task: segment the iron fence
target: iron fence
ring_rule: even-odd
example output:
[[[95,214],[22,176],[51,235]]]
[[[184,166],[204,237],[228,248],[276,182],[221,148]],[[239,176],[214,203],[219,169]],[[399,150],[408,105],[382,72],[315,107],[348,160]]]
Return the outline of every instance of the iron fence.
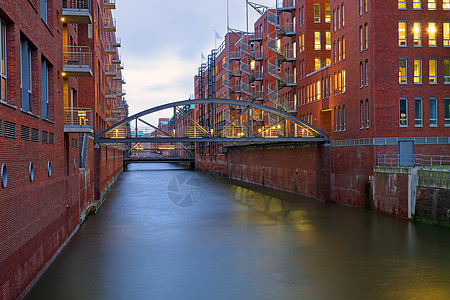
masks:
[[[377,157],[377,166],[382,167],[415,167],[435,169],[441,169],[450,170],[450,156],[436,155],[410,154],[378,154]]]

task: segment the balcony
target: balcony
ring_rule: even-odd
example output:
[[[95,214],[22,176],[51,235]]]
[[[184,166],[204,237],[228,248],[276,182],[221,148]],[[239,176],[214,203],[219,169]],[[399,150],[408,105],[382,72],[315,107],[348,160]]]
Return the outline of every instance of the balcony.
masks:
[[[93,133],[93,114],[92,109],[88,108],[64,108],[64,132],[69,133]]]
[[[61,20],[63,23],[84,24],[92,24],[91,4],[91,0],[63,0],[62,16]]]
[[[252,41],[261,41],[263,40],[262,33],[260,31],[256,31],[254,34],[249,37],[249,41],[251,42]]]
[[[108,77],[117,77],[117,69],[116,65],[112,64],[108,64],[106,65],[105,76]]]
[[[112,55],[117,54],[117,50],[115,46],[114,45],[114,41],[108,41],[108,39],[105,43],[105,54],[110,55]]]
[[[107,88],[106,91],[105,98],[108,99],[115,99],[117,98],[116,94],[116,90],[112,88]]]
[[[104,27],[106,32],[116,32],[116,22],[115,18],[110,17],[106,17],[108,18],[105,18],[105,27]]]
[[[92,77],[92,52],[88,46],[63,46],[63,76]]]
[[[277,6],[278,10],[283,11],[295,11],[295,0],[277,0]]]
[[[104,8],[107,9],[116,9],[116,0],[104,0]]]

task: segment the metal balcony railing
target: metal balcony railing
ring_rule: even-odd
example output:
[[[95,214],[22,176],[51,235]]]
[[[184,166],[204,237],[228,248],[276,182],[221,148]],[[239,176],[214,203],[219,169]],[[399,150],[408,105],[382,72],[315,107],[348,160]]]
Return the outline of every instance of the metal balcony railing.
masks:
[[[292,74],[287,74],[283,77],[285,78],[284,83],[288,86],[295,86],[297,85],[296,78],[295,74],[291,73]]]
[[[264,99],[264,94],[262,90],[256,90],[255,93],[255,99],[259,101],[260,101]]]
[[[115,18],[111,17],[107,18],[105,18],[105,31],[110,32],[115,32],[116,30],[116,22]]]
[[[91,0],[62,0],[63,10],[69,10],[67,9],[74,10],[88,10],[90,13],[91,11]]]
[[[277,0],[277,5],[278,9],[282,9],[280,10],[287,9],[294,9],[295,11],[295,0]]]
[[[93,125],[93,114],[92,109],[88,108],[64,108],[64,125],[67,126],[79,126],[92,127]]]
[[[229,59],[232,60],[240,60],[241,56],[240,51],[232,51],[234,52],[230,52],[229,55]]]
[[[394,168],[407,167],[416,167],[433,169],[444,170],[450,170],[450,156],[429,155],[417,154],[377,154],[377,166],[382,167],[390,167]]]
[[[92,52],[88,46],[63,46],[63,72],[68,76],[92,76]]]
[[[291,62],[296,60],[296,54],[294,50],[295,49],[287,48],[289,49],[285,49],[284,53],[285,53],[284,55],[286,59],[286,61],[290,61]]]
[[[116,0],[104,0],[104,8],[107,9],[115,9],[116,7]]]
[[[262,32],[258,31],[257,30],[254,34],[249,37],[249,40],[252,41],[258,41],[262,40]]]
[[[106,64],[105,69],[105,75],[108,77],[112,77],[117,76],[117,65],[113,64]]]
[[[62,11],[62,16],[61,20],[63,23],[86,24],[92,24],[92,18],[91,14],[92,10],[91,4],[91,0],[63,0],[62,3],[63,6]]]

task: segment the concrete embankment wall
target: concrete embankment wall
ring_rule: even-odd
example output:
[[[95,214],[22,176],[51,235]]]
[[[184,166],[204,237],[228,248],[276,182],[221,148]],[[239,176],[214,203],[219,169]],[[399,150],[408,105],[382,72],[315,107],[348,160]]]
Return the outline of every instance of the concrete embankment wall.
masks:
[[[413,218],[428,222],[439,223],[445,226],[450,226],[450,172],[447,170],[424,170],[416,168],[375,168],[373,179],[373,200],[374,206],[377,211],[385,214],[407,218]]]

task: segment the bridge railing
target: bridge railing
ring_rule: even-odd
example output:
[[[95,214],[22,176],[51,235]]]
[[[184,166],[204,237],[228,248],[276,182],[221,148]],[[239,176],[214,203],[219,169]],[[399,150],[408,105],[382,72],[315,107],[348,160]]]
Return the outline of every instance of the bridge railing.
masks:
[[[417,167],[424,168],[437,169],[450,170],[450,156],[429,155],[417,154],[377,154],[377,166],[382,167],[400,168],[401,167]]]

